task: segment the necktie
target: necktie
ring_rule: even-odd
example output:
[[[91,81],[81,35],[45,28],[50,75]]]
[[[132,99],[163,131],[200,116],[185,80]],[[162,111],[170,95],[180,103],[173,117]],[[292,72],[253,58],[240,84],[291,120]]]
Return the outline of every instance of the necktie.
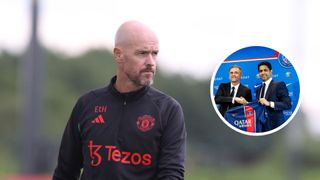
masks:
[[[234,93],[235,87],[232,87],[232,90],[230,94],[230,97],[233,97],[234,95]],[[227,109],[234,107],[233,106],[232,102],[231,104],[230,102],[227,107]]]
[[[234,95],[234,93],[235,87],[232,87],[232,92],[231,90],[230,96],[233,97]]]
[[[260,94],[260,98],[264,98],[265,87],[265,83],[263,83],[262,89]]]

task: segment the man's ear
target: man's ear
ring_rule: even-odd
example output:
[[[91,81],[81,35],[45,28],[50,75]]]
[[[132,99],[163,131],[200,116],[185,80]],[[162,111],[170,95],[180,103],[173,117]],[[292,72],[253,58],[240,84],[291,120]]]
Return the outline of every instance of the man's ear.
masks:
[[[120,48],[115,47],[113,50],[113,52],[116,63],[120,63],[124,60],[122,60],[123,58],[122,57],[122,53]]]

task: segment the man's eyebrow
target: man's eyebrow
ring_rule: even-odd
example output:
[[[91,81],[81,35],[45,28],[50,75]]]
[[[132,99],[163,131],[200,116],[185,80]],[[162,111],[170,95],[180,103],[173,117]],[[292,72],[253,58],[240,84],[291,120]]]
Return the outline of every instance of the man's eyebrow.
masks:
[[[148,50],[142,49],[138,49],[134,52],[141,53],[139,52],[148,53],[156,53],[154,52],[158,53],[160,51],[158,50]]]
[[[142,49],[137,49],[136,52],[139,53],[143,52],[143,53],[147,52],[151,52],[150,51]]]

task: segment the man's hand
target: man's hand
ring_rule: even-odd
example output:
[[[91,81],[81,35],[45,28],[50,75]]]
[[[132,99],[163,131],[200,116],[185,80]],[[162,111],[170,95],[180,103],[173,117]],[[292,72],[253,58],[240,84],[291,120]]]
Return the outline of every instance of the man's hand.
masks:
[[[248,104],[248,103],[245,98],[242,97],[238,98],[240,97],[235,97],[235,101],[240,104],[244,105]]]
[[[262,105],[269,106],[270,106],[270,102],[268,101],[264,98],[260,98],[259,101]]]

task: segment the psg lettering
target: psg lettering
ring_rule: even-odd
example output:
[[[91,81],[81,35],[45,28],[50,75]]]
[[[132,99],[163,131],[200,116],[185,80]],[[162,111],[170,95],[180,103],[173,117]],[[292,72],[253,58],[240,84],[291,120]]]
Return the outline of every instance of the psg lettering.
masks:
[[[100,165],[102,161],[102,157],[103,159],[106,154],[106,160],[120,163],[125,164],[140,165],[147,166],[151,165],[152,161],[152,156],[149,154],[141,154],[137,152],[131,153],[133,152],[121,151],[115,146],[113,145],[104,145],[106,146],[100,145],[95,145],[92,140],[90,140],[88,145],[90,153],[91,162],[91,166],[96,167]],[[101,148],[104,147],[104,149]]]

